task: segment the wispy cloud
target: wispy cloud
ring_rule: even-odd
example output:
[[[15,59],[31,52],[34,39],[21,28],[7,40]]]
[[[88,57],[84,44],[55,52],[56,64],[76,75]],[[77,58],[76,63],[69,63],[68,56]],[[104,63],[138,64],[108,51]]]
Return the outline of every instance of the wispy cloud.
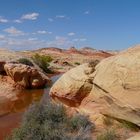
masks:
[[[67,37],[60,36],[56,36],[54,39],[50,40],[43,40],[35,36],[36,37],[29,36],[31,37],[25,36],[21,38],[16,37],[12,36],[0,35],[0,46],[4,46],[3,47],[17,50],[21,50],[34,49],[48,47],[54,47],[63,48],[67,48],[76,44],[81,44],[79,43],[83,44],[83,40],[84,41],[88,40],[85,38],[76,38],[72,40],[71,40]],[[29,47],[30,45],[30,49]],[[27,37],[29,38],[26,38]]]
[[[83,13],[86,15],[90,14],[90,11],[88,10]]]
[[[55,18],[58,19],[69,19],[71,18],[65,15],[56,15]]]
[[[21,39],[7,36],[2,39],[0,39],[1,40],[3,41],[0,41],[0,46],[6,48],[17,50],[21,50],[32,49],[37,49],[39,45],[41,47],[45,47],[47,46],[47,42],[40,40],[39,40],[36,38],[30,38],[26,39],[26,38]],[[30,45],[30,49],[29,47]]]
[[[72,40],[74,41],[72,42],[83,42],[88,40],[85,38],[76,38]]]
[[[4,29],[4,32],[8,33],[10,36],[18,36],[26,34],[22,31],[20,30],[19,30],[12,26],[11,27]]]
[[[51,22],[52,22],[58,19],[69,19],[71,18],[65,15],[56,15],[56,16],[52,18],[48,18],[48,21]]]
[[[37,33],[42,34],[47,34],[47,31],[43,30],[39,30],[38,32],[37,30]]]
[[[21,19],[26,20],[36,20],[38,18],[39,14],[40,13],[34,13],[36,12],[32,13],[24,14],[21,18]]]
[[[17,19],[12,22],[16,23],[21,23],[23,22],[19,19]]]
[[[0,23],[7,23],[8,21],[9,20],[0,16]]]
[[[39,39],[37,38],[30,38],[27,40],[31,41],[35,41]]]
[[[0,40],[4,40],[5,38],[5,36],[0,34]]]
[[[64,15],[56,15],[56,18],[63,19],[67,17]]]
[[[81,42],[86,41],[88,40],[85,38],[80,38],[79,41],[83,41]]]
[[[55,20],[52,18],[48,18],[49,23],[50,22],[53,22]]]
[[[56,36],[54,40],[50,41],[47,42],[47,46],[50,47],[54,47],[63,48],[61,47],[66,48],[73,45],[73,41],[72,43],[68,38],[59,36]]]
[[[46,30],[40,30],[36,32],[39,34],[52,34],[52,32],[44,31]]]
[[[76,34],[74,32],[70,32],[69,34],[68,32],[68,36],[74,36]]]

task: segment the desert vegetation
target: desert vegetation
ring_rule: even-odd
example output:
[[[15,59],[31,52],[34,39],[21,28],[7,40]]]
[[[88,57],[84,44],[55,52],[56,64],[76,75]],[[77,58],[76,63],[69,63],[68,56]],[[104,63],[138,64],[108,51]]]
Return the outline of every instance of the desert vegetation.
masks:
[[[31,62],[32,61],[27,58],[21,58],[17,60],[19,63],[30,66],[33,66],[33,63]]]
[[[140,127],[135,124],[132,123],[124,120],[119,120],[120,122],[120,127],[122,127],[128,129],[128,130],[136,132],[140,130]]]
[[[71,117],[68,117],[66,110],[62,105],[58,104],[57,105],[53,103],[47,101],[46,103],[36,103],[30,106],[28,110],[25,114],[22,121],[21,126],[13,131],[12,135],[9,137],[5,139],[8,140],[91,140],[91,133],[94,128],[94,124],[90,122],[89,118],[86,116],[79,114],[77,114]]]
[[[73,63],[76,65],[80,65],[80,63],[78,62]]]
[[[110,130],[106,130],[97,136],[97,140],[118,140],[119,136],[116,134],[115,130],[111,129]]]
[[[52,71],[47,67],[49,67],[49,63],[53,60],[51,56],[43,55],[35,54],[32,58],[35,64],[36,63],[42,70],[43,68],[43,71],[47,73],[51,73]]]

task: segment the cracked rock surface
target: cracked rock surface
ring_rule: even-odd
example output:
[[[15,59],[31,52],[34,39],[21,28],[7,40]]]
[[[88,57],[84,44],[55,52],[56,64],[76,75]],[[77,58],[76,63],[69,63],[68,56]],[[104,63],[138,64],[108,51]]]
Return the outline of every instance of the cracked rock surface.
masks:
[[[84,64],[73,69],[64,74],[54,85],[50,91],[50,95],[56,100],[64,103],[69,106],[77,107],[78,110],[90,114],[91,118],[97,119],[100,114],[107,115],[119,119],[125,120],[131,122],[140,126],[140,46],[136,46],[136,47],[126,50],[115,56],[110,57],[103,60],[96,66],[94,65]]]

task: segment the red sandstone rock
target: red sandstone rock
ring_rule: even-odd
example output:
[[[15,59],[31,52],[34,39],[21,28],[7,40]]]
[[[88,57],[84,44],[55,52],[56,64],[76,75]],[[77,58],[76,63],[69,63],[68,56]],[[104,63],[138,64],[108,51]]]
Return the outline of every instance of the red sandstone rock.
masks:
[[[50,94],[54,100],[59,101],[69,106],[75,107],[82,112],[89,114],[95,121],[102,114],[118,119],[121,119],[135,124],[140,126],[140,46],[136,46],[120,53],[118,55],[107,58],[101,61],[97,66],[85,64],[72,69],[66,73],[55,83],[51,89]]]
[[[38,70],[32,67],[26,65],[20,64],[16,64],[8,63],[4,65],[4,68],[8,76],[9,76],[13,79],[16,84],[21,86],[25,88],[40,88],[45,86],[48,80],[49,79],[45,76],[41,76],[43,75],[39,72],[38,71]]]

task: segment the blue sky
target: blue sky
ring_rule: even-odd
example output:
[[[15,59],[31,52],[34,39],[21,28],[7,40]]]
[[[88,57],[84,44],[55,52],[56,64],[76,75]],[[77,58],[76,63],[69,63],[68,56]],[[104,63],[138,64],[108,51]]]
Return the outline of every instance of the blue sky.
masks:
[[[78,48],[86,46],[92,47],[97,49],[112,50],[121,50],[140,43],[140,0],[0,0],[0,47],[13,49],[14,50],[24,50],[35,49],[45,47],[52,47],[69,48],[70,46],[74,46]]]

